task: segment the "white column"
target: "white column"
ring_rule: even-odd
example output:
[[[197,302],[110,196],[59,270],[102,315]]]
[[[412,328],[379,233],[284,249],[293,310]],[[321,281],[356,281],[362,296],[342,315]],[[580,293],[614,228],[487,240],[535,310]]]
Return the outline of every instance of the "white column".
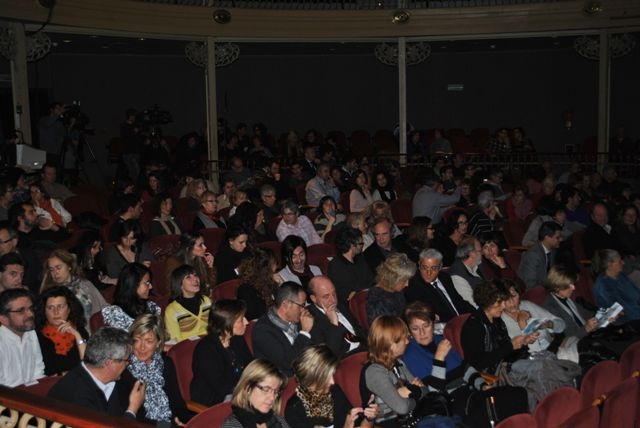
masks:
[[[605,29],[600,32],[599,72],[598,91],[598,139],[597,146],[600,153],[609,152],[609,130],[610,126],[609,122],[610,110],[610,65],[611,61],[609,51],[609,35]],[[598,155],[598,169],[600,172],[602,167],[607,161],[607,156],[603,155]]]
[[[12,88],[14,123],[15,129],[21,131],[25,142],[29,144],[33,144],[32,137],[30,115],[28,75],[26,53],[26,37],[23,23],[13,23],[9,25],[13,32],[16,47],[15,52],[15,56],[10,62]]]
[[[406,41],[405,37],[400,37],[398,40],[398,73],[399,95],[399,153],[406,153],[407,149],[407,123],[406,100]],[[400,161],[403,166],[406,162],[406,157],[400,157]]]
[[[219,158],[218,151],[217,107],[216,96],[216,76],[215,53],[215,42],[213,37],[207,37],[206,43],[207,49],[206,89],[207,125],[208,157],[210,161],[216,161],[209,163],[210,178],[214,185],[213,191],[218,192],[220,187],[218,181],[219,171],[218,162]]]

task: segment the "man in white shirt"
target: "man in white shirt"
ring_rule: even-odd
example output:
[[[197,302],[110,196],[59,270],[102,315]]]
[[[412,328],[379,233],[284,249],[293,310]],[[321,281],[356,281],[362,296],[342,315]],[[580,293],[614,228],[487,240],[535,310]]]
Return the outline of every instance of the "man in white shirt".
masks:
[[[318,206],[321,199],[325,196],[331,196],[338,204],[340,200],[340,192],[330,175],[330,165],[326,163],[318,165],[317,175],[308,181],[306,187],[306,201],[308,205]]]
[[[7,289],[0,294],[0,384],[10,387],[14,387],[44,377],[44,364],[41,351],[35,330],[34,306],[31,295],[28,290],[21,288]]]

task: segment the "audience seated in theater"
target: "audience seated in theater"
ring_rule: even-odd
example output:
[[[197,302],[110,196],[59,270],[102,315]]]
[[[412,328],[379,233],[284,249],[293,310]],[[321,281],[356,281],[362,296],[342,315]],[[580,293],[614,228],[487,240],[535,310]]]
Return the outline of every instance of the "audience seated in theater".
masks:
[[[43,217],[39,217],[32,203],[28,202],[20,202],[12,205],[9,210],[9,221],[12,227],[17,231],[21,248],[27,247],[31,248],[44,246],[49,250],[55,248],[55,244],[65,241],[69,236],[65,229],[58,226],[50,219]]]
[[[321,163],[318,167],[316,175],[308,181],[305,188],[306,196],[306,203],[315,206],[319,206],[321,199],[326,196],[330,196],[335,200],[340,200],[340,194],[339,190],[333,181],[330,175],[330,165],[326,163]]]
[[[198,178],[193,177],[183,188],[181,191],[180,197],[184,197],[188,198],[186,205],[186,211],[191,212],[197,212],[200,208],[201,203],[200,202],[202,194],[207,190],[207,185],[204,179]],[[189,178],[187,175],[187,179]]]
[[[392,239],[392,225],[388,219],[384,218],[375,220],[372,229],[375,242],[369,246],[364,252],[364,256],[372,272],[376,272],[377,267],[393,254],[398,252],[407,253],[407,246],[399,239]]]
[[[229,163],[230,169],[225,175],[224,178],[233,180],[237,188],[243,187],[251,184],[251,180],[253,176],[252,171],[248,168],[246,168],[243,161],[241,157],[235,156],[231,158]]]
[[[395,223],[392,215],[390,205],[387,201],[377,200],[370,205],[365,209],[361,211],[365,216],[369,224],[372,225],[379,219],[383,218],[388,220],[391,224],[391,228],[392,238],[396,238],[403,234],[399,227]]]
[[[136,416],[138,421],[159,426],[181,426],[188,421],[194,415],[188,409],[180,391],[174,362],[163,351],[166,335],[161,316],[153,314],[142,314],[136,318],[129,330],[133,343],[126,370],[122,374],[121,379],[117,385],[123,396],[135,386],[137,382],[143,382],[146,387],[144,397],[144,402]]]
[[[434,138],[433,142],[429,145],[429,152],[432,154],[449,154],[454,153],[450,142],[445,138],[443,134],[443,130],[436,128],[434,131]]]
[[[456,316],[465,313],[473,312],[474,308],[470,303],[464,300],[456,290],[450,275],[442,270],[442,255],[438,250],[431,248],[421,252],[418,266],[418,270],[409,282],[408,286],[404,292],[407,303],[412,303],[418,300],[430,304],[432,308],[438,316],[440,322],[445,323]]]
[[[493,137],[489,142],[487,146],[487,152],[491,154],[505,154],[510,152],[512,148],[511,143],[509,137],[509,132],[507,127],[503,127],[497,129]]]
[[[460,190],[460,199],[455,205],[461,208],[466,208],[474,205],[471,194],[471,180],[466,178],[465,178],[460,181],[460,185],[456,188]]]
[[[372,196],[374,200],[381,200],[390,203],[399,198],[395,190],[393,185],[393,181],[389,175],[385,170],[381,169],[375,173],[375,179],[372,186],[373,190]]]
[[[622,192],[626,184],[617,179],[617,172],[614,166],[608,165],[603,168],[602,173],[602,181],[597,188],[598,194],[602,196],[607,200],[616,200],[622,196]]]
[[[374,202],[374,199],[371,193],[368,175],[364,170],[360,169],[355,172],[354,178],[351,183],[353,187],[349,196],[350,212],[360,212],[364,210]]]
[[[425,177],[422,187],[416,192],[413,198],[412,207],[412,212],[414,217],[419,216],[426,216],[432,219],[433,224],[436,225],[440,223],[444,212],[451,206],[456,204],[460,198],[460,192],[458,188],[451,195],[443,194],[443,188],[441,179],[434,175]]]
[[[521,296],[513,280],[503,280],[503,284],[510,296],[505,301],[505,307],[500,317],[505,323],[510,339],[525,334],[525,329],[532,319],[544,320],[542,326],[536,330],[539,334],[537,340],[528,344],[529,352],[537,352],[545,350],[557,354],[559,358],[571,360],[578,363],[577,341],[565,341],[565,323],[563,319],[558,317],[534,303],[526,300],[521,300]]]
[[[582,201],[581,193],[578,189],[572,186],[565,186],[561,191],[561,202],[565,209],[567,221],[577,222],[586,226],[591,222],[588,211],[580,205]]]
[[[276,273],[278,269],[277,257],[271,249],[258,247],[254,249],[252,256],[242,261],[238,269],[239,273],[240,286],[237,291],[237,298],[246,302],[246,319],[253,320],[262,316],[273,303],[273,295],[278,285],[282,283],[283,279]]]
[[[348,306],[338,300],[334,284],[327,276],[318,276],[311,279],[308,286],[309,296],[311,303],[308,308],[314,320],[313,327],[311,331],[312,342],[316,344],[326,344],[338,359],[342,359],[346,355],[363,349],[363,345],[366,339],[366,333],[358,324],[349,311]]]
[[[456,251],[456,259],[448,271],[454,286],[460,296],[476,308],[478,307],[473,300],[473,290],[477,284],[485,279],[480,266],[482,262],[482,247],[479,240],[473,237],[468,237],[462,240]]]
[[[375,242],[375,240],[371,233],[369,233],[369,224],[366,220],[366,216],[362,213],[350,213],[348,216],[346,221],[347,225],[351,227],[360,231],[362,235],[364,245],[363,246],[363,251],[367,249],[369,246]]]
[[[251,256],[251,249],[248,245],[248,235],[242,226],[230,226],[226,232],[225,239],[222,243],[219,250],[216,254],[214,260],[214,265],[216,269],[218,283],[222,283],[238,277],[237,268],[243,260]]]
[[[12,252],[0,256],[0,292],[8,289],[23,288],[27,289],[28,287],[23,283],[23,279],[25,270],[24,262],[21,256],[18,253]]]
[[[113,304],[102,308],[102,314],[105,324],[112,327],[128,330],[135,318],[142,314],[148,313],[158,315],[161,313],[161,308],[154,302],[148,299],[152,287],[150,269],[139,263],[132,263],[125,266],[120,273],[116,287]]]
[[[264,210],[250,202],[247,201],[242,203],[237,207],[234,216],[230,218],[229,223],[230,228],[234,226],[239,226],[244,229],[248,237],[248,244],[255,244],[270,241],[277,241],[276,236],[270,231],[265,223]]]
[[[45,376],[45,367],[36,331],[34,302],[29,291],[22,288],[3,290],[0,294],[0,358],[2,362],[0,369],[0,384],[9,387],[13,387],[30,382]]]
[[[297,382],[297,386],[294,394],[286,403],[285,416],[288,423],[295,427],[304,428],[313,428],[321,426],[332,426],[338,428],[347,427],[355,427],[358,420],[362,419],[362,423],[357,426],[361,428],[373,428],[373,422],[377,416],[378,408],[377,404],[371,403],[364,408],[360,407],[353,408],[340,386],[334,383],[333,378],[338,366],[339,360],[326,345],[315,345],[305,349],[293,363],[294,373]]]
[[[52,252],[44,263],[45,267],[45,271],[40,292],[42,293],[53,286],[61,285],[70,289],[82,305],[86,324],[82,327],[88,327],[90,317],[107,306],[107,303],[102,295],[91,282],[83,278],[81,271],[76,262],[75,256],[63,249],[57,249]]]
[[[487,232],[500,231],[502,226],[503,218],[499,208],[494,199],[491,191],[483,191],[478,194],[478,208],[469,220],[468,229],[471,235],[478,237]]]
[[[303,174],[302,161],[294,159],[290,166],[290,171],[288,181],[288,185],[289,191],[293,193],[297,187],[307,182],[309,178],[305,179],[305,174]]]
[[[332,179],[334,183],[338,188],[341,194],[348,190],[347,185],[344,181],[343,176],[344,172],[340,166],[336,165],[331,167],[331,170],[330,174]]]
[[[621,245],[616,236],[612,235],[612,227],[609,223],[609,214],[608,207],[603,203],[595,203],[591,210],[591,222],[585,230],[583,237],[583,242],[585,253],[588,258],[592,258],[598,250],[605,249],[613,249],[617,251],[621,251]]]
[[[547,272],[555,263],[557,251],[562,241],[562,229],[560,225],[553,221],[549,221],[541,224],[538,233],[538,242],[523,254],[518,269],[518,275],[525,284],[528,289],[543,284],[547,276]]]
[[[37,335],[44,363],[44,373],[48,376],[63,374],[77,366],[83,358],[87,340],[89,335],[85,327],[85,318],[82,306],[71,290],[63,286],[55,286],[48,289],[41,294],[35,315]]]
[[[193,131],[188,133],[180,138],[174,150],[175,156],[174,168],[179,171],[192,170],[199,170],[202,165],[202,161],[207,159],[207,146],[202,137],[197,132]]]
[[[41,175],[41,180],[45,191],[50,197],[63,202],[66,199],[76,195],[68,189],[65,185],[57,182],[57,167],[50,163],[45,163],[42,168]]]
[[[221,428],[259,428],[267,426],[271,428],[291,428],[284,417],[279,415],[281,402],[279,392],[285,388],[287,380],[286,376],[281,373],[276,365],[266,360],[255,360],[246,367],[233,391],[231,402],[232,414],[226,418]],[[274,399],[264,398],[272,395]]]
[[[527,346],[538,339],[538,332],[528,335],[521,335],[510,338],[505,324],[501,317],[505,307],[505,302],[510,296],[500,280],[490,280],[479,283],[474,292],[474,299],[480,308],[473,312],[464,324],[461,331],[461,342],[466,361],[477,370],[482,372],[495,373],[500,363],[504,361],[512,362],[522,358],[528,358]]]
[[[347,188],[353,186],[358,168],[358,159],[354,154],[349,152],[343,156],[343,163],[342,167],[343,177],[343,182]]]
[[[274,291],[274,304],[255,324],[252,335],[254,354],[256,358],[265,359],[274,363],[285,376],[293,376],[292,363],[307,345],[312,344],[312,337],[310,333],[314,324],[314,319],[306,307],[307,296],[302,286],[293,282],[285,282]]]
[[[417,262],[421,251],[430,247],[435,235],[435,227],[431,223],[431,219],[427,217],[418,216],[413,218],[408,228],[406,229],[404,234],[400,235],[397,240],[402,243],[406,254],[415,264]]]
[[[161,171],[151,171],[147,176],[147,185],[145,189],[141,193],[141,200],[145,203],[150,202],[160,194],[166,191],[167,189],[165,174]]]
[[[314,226],[318,234],[323,241],[327,233],[331,232],[334,228],[343,227],[346,219],[345,215],[337,212],[336,202],[332,196],[325,196],[320,199],[318,212],[319,213],[314,222]]]
[[[620,243],[620,249],[622,254],[632,256],[640,256],[640,223],[638,220],[638,208],[634,205],[629,204],[623,207],[620,214],[620,218],[614,225],[611,233],[616,240]]]
[[[13,202],[14,196],[14,187],[7,179],[0,181],[0,221],[8,221],[8,211],[10,206]]]
[[[442,181],[443,193],[448,194],[452,194],[457,187],[456,183],[454,180],[454,170],[452,165],[448,164],[441,167],[439,175]]]
[[[207,334],[195,347],[192,364],[193,378],[190,385],[191,399],[208,407],[228,400],[244,369],[253,359],[250,351],[243,336],[248,323],[245,314],[245,303],[241,300],[220,300],[213,305],[209,319]],[[190,364],[186,360],[184,364]]]
[[[515,279],[517,276],[516,270],[509,263],[503,255],[504,245],[501,234],[494,232],[482,234],[480,241],[482,246],[482,252],[483,258],[481,266],[486,279]]]
[[[173,200],[170,194],[165,192],[157,195],[154,199],[154,217],[149,228],[149,238],[165,235],[181,235],[182,230],[176,219],[172,216],[173,206]]]
[[[627,323],[632,320],[637,327],[640,320],[640,288],[623,272],[624,264],[620,254],[616,251],[611,249],[598,250],[593,260],[592,267],[598,276],[595,282],[594,292],[596,303],[600,308],[609,308],[613,303],[617,302],[624,307],[624,311],[618,319],[617,324]]]
[[[366,289],[372,286],[374,277],[362,253],[363,243],[362,235],[360,231],[351,227],[344,227],[339,230],[336,236],[335,243],[337,253],[335,257],[329,262],[327,275],[331,280],[335,286],[338,300],[342,305],[346,305],[356,292]]]
[[[217,201],[215,193],[206,190],[200,197],[201,207],[194,220],[192,229],[194,232],[207,228],[225,228],[226,226],[224,219],[220,217],[217,211]]]
[[[127,177],[123,178],[118,178],[115,183],[114,187],[108,201],[108,210],[110,215],[113,216],[119,213],[121,209],[121,205],[124,195],[134,194],[136,191],[135,185],[133,181]]]
[[[489,172],[488,177],[484,183],[479,187],[479,191],[481,192],[489,189],[492,193],[495,201],[505,201],[511,197],[511,193],[505,193],[502,187],[503,177],[503,172],[499,169],[494,169]]]
[[[245,187],[246,188],[237,188],[234,193],[234,201],[232,206],[229,212],[229,217],[233,217],[238,206],[245,202],[250,201],[249,194],[249,188]]]
[[[50,197],[46,192],[42,183],[35,182],[29,185],[32,205],[33,204],[38,216],[46,218],[50,220],[60,228],[65,229],[68,223],[71,222],[72,218],[71,214],[57,200]]]
[[[171,278],[171,300],[164,312],[165,324],[170,341],[178,342],[205,334],[208,322],[211,306],[211,301],[209,297],[203,294],[199,278],[194,268],[189,265],[182,265],[172,271]]]
[[[260,193],[261,201],[260,206],[264,214],[264,218],[267,223],[272,219],[280,215],[280,210],[278,205],[278,201],[276,191],[274,187],[268,184],[264,184],[260,189]]]
[[[108,235],[109,242],[113,242],[118,241],[120,234],[120,230],[124,222],[129,220],[134,221],[138,221],[142,212],[142,201],[138,194],[125,194],[120,201],[120,208],[117,212],[118,216],[111,226]]]
[[[515,187],[513,195],[509,198],[505,200],[505,210],[507,218],[511,220],[525,220],[533,211],[533,203],[528,197],[528,192],[526,186],[519,185]]]
[[[467,404],[469,396],[476,391],[480,391],[486,388],[486,383],[477,371],[467,363],[463,359],[452,346],[451,342],[441,335],[434,332],[436,321],[436,315],[428,304],[420,301],[416,301],[407,306],[404,312],[404,319],[408,326],[411,337],[402,358],[408,369],[426,385],[436,390],[450,394],[454,397],[453,404],[453,413],[463,418],[475,416],[467,414]]]
[[[316,146],[304,143],[303,154],[303,158],[299,161],[302,169],[302,174],[305,182],[313,178],[316,174],[317,168],[319,161],[317,158],[316,150]]]
[[[263,169],[263,175],[261,179],[263,185],[271,185],[275,190],[277,199],[282,200],[296,196],[295,195],[295,189],[291,189],[285,180],[285,176],[282,174],[279,161],[275,159],[270,159]]]
[[[454,262],[457,248],[461,241],[467,236],[468,224],[468,216],[464,210],[456,210],[451,212],[446,221],[446,226],[442,232],[434,241],[432,245],[433,247],[438,249],[443,255],[443,266],[448,267]]]
[[[399,253],[395,253],[388,258],[377,268],[375,280],[375,286],[369,289],[366,300],[367,322],[370,324],[378,317],[382,315],[401,316],[406,304],[406,300],[403,292],[408,285],[409,281],[416,271],[416,264],[411,261],[405,254]]]
[[[124,266],[130,263],[140,263],[150,267],[151,262],[155,259],[152,252],[147,243],[142,241],[142,232],[140,227],[140,223],[136,220],[127,220],[119,227],[116,243],[109,246],[104,254],[103,261],[107,274],[111,278],[117,278],[120,272]]]
[[[525,130],[521,127],[517,127],[512,129],[513,138],[512,143],[512,147],[514,151],[521,152],[535,152],[535,148],[532,142],[529,138],[525,136]]]
[[[556,222],[561,228],[561,234],[564,241],[568,240],[575,232],[582,230],[586,227],[582,223],[566,220],[566,212],[562,204],[554,201],[542,199],[536,209],[538,214],[531,222],[522,239],[522,245],[528,248],[532,247],[538,241],[538,231],[541,225],[545,222]]]
[[[310,279],[314,277],[323,274],[318,266],[308,264],[306,258],[307,247],[303,239],[294,235],[290,235],[283,240],[281,245],[283,268],[278,273],[284,282],[290,281],[298,283],[306,290]]]
[[[181,265],[186,264],[194,267],[200,279],[200,285],[205,295],[208,295],[211,289],[217,284],[216,271],[214,267],[214,257],[208,252],[202,236],[199,232],[192,233],[186,232],[180,236],[180,249],[172,256],[165,261],[165,283],[170,285],[171,275],[174,269]]]
[[[305,242],[307,246],[322,243],[322,242],[313,225],[309,218],[300,214],[298,205],[293,200],[287,200],[282,205],[281,213],[282,215],[282,219],[277,226],[276,233],[279,241],[281,242],[288,236],[293,235],[301,237]]]
[[[144,402],[146,386],[142,380],[136,380],[130,392],[118,387],[122,374],[127,367],[133,344],[128,331],[111,327],[104,327],[99,330],[88,339],[83,362],[70,371],[51,388],[47,395],[49,397],[115,416],[123,416],[129,419],[135,419]]]
[[[230,178],[225,178],[222,183],[222,192],[218,195],[217,200],[217,204],[218,210],[220,210],[231,207],[233,203],[233,197],[236,187],[234,181]]]

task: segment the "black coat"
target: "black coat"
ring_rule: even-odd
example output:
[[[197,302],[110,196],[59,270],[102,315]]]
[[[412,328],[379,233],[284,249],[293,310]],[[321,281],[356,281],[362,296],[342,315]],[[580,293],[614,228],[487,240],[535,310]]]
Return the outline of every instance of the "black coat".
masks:
[[[408,286],[404,292],[407,304],[419,300],[430,305],[434,311],[439,317],[441,322],[446,322],[458,315],[450,309],[449,304],[434,290],[432,286],[424,281],[418,272],[410,281]],[[445,272],[439,272],[438,279],[443,285],[452,302],[459,314],[475,312],[475,308],[468,302],[463,299],[456,290],[449,274]]]
[[[340,325],[336,326],[331,323],[326,315],[319,310],[313,303],[308,308],[314,319],[314,323],[310,333],[313,344],[324,344],[328,346],[339,360],[349,351],[349,345],[345,339],[345,335],[349,332],[344,326]],[[353,327],[356,337],[360,340],[361,346],[366,343],[367,336],[353,317],[346,307],[339,304],[338,309],[351,325]]]

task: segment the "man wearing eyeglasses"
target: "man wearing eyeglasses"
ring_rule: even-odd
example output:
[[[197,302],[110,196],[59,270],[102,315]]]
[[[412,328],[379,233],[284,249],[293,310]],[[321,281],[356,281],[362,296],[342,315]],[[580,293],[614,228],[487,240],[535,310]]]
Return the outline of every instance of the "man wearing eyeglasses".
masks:
[[[457,203],[460,198],[460,191],[456,188],[452,194],[444,194],[442,180],[438,177],[434,175],[425,178],[423,185],[416,193],[413,199],[412,206],[413,217],[422,216],[430,217],[434,225],[440,223],[443,214],[447,208]]]
[[[474,312],[475,308],[471,304],[464,300],[456,290],[450,275],[442,270],[442,255],[438,250],[432,248],[421,251],[419,258],[418,271],[414,277],[410,280],[408,287],[404,291],[407,304],[419,300],[430,305],[438,316],[440,322],[446,323],[451,319],[461,314]]]
[[[0,384],[10,387],[14,387],[44,377],[44,362],[35,330],[35,321],[32,297],[28,290],[21,288],[16,288],[3,291],[0,295]]]
[[[270,361],[275,364],[282,373],[289,377],[293,375],[292,363],[304,348],[312,344],[311,332],[315,320],[306,307],[306,293],[300,284],[289,281],[279,285],[274,294],[274,305],[257,322],[252,333],[252,338],[255,358],[262,358]]]
[[[12,253],[18,255],[22,261],[23,271],[23,276],[21,279],[21,283],[29,288],[34,295],[38,293],[41,285],[42,277],[42,264],[37,262],[38,257],[28,245],[20,245],[17,231],[6,222],[0,222],[0,257]]]
[[[129,419],[135,419],[137,413],[144,401],[146,385],[139,380],[134,383],[131,391],[125,390],[117,382],[127,366],[132,349],[132,339],[127,331],[112,327],[103,327],[88,339],[82,364],[70,371],[52,387],[47,396],[56,399],[106,413],[115,416],[124,416]]]

